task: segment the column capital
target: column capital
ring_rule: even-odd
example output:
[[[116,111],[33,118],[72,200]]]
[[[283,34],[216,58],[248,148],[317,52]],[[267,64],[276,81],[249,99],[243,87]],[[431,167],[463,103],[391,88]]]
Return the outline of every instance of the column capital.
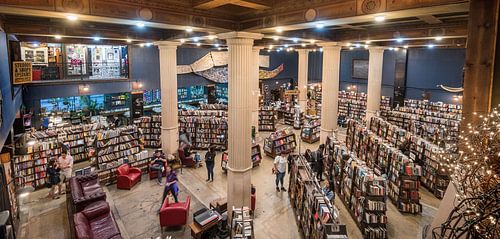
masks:
[[[158,48],[178,48],[176,47],[182,44],[180,42],[172,41],[156,41],[158,42],[154,42],[154,45],[158,46]]]
[[[232,32],[222,33],[217,35],[219,39],[249,39],[256,40],[261,39],[265,36],[263,34],[257,33],[245,32],[236,31]]]
[[[340,42],[320,42],[322,43],[317,43],[317,45],[322,47],[325,48],[341,48],[342,46]]]
[[[254,46],[252,49],[252,51],[256,52],[254,51],[261,52],[259,51],[263,49],[266,47],[259,46]]]
[[[387,47],[377,46],[370,46],[368,49],[370,53],[377,53],[381,52],[383,53],[386,48]]]
[[[308,53],[312,50],[308,49],[296,49],[296,51],[300,54]]]

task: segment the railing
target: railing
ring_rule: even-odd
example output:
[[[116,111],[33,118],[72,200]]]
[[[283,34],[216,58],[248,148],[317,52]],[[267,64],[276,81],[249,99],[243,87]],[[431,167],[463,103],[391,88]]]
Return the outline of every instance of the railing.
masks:
[[[72,63],[59,63],[33,64],[33,75],[32,79],[34,82],[41,81],[66,80],[95,80],[118,79],[127,79],[129,74],[128,63],[124,62],[91,63],[70,62]]]

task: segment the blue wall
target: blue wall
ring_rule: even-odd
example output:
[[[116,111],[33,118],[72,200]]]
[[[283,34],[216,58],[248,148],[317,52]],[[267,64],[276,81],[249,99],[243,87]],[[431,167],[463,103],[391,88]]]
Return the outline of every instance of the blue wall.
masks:
[[[449,103],[452,103],[452,97],[457,93],[449,93],[438,89],[436,85],[441,84],[452,87],[463,87],[463,73],[462,75],[465,59],[465,49],[410,49],[408,53],[407,74],[407,83],[406,98],[417,99],[422,99],[422,94],[424,89],[428,89],[431,101],[441,101]]]
[[[2,96],[2,109],[1,113],[2,119],[2,123],[0,127],[0,148],[2,148],[15,120],[16,113],[20,106],[22,101],[22,96],[21,92],[16,90],[14,100],[12,94],[12,90],[10,76],[10,72],[8,48],[8,43],[6,35],[3,31],[0,31],[0,88]]]

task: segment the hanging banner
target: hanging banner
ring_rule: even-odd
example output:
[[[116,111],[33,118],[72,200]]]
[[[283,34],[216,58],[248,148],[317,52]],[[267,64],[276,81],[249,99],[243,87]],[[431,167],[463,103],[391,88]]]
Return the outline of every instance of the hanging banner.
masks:
[[[269,55],[259,55],[259,67],[269,68],[269,64],[270,60]]]
[[[190,65],[178,65],[177,68],[177,74],[183,74],[192,73],[193,71]]]
[[[208,54],[204,56],[203,57],[192,64],[190,65],[193,71],[194,72],[198,72],[207,70],[214,67],[214,64],[212,58],[210,54]]]
[[[279,74],[284,70],[284,65],[282,64],[275,69],[271,71],[259,70],[259,79],[270,79],[275,77]]]
[[[211,54],[214,66],[224,66],[228,64],[228,52],[224,51],[225,52],[211,52]]]
[[[14,61],[13,63],[12,61],[13,69],[13,84],[21,84],[30,83],[32,80],[32,63],[27,61]]]

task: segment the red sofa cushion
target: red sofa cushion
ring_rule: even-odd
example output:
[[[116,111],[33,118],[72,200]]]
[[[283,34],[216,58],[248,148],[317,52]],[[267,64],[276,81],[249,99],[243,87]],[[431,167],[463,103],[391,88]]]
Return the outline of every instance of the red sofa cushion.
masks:
[[[110,238],[115,235],[120,234],[120,233],[116,224],[112,216],[112,214],[108,213],[90,222],[90,228],[92,229],[93,237],[95,239],[106,239]]]
[[[91,220],[103,214],[109,213],[110,211],[109,204],[105,201],[99,201],[92,204],[91,204],[83,209],[82,212],[85,216],[87,218]]]
[[[119,175],[128,175],[129,173],[130,166],[128,164],[124,164],[120,166],[117,169],[118,176]]]
[[[110,210],[109,205],[106,201],[98,201],[91,204],[84,208],[81,212],[74,214],[75,232],[77,239],[100,239],[121,238],[120,232],[116,223]]]
[[[80,213],[76,213],[78,214],[74,214],[75,233],[77,239],[92,239],[92,232],[88,221],[84,214]]]

